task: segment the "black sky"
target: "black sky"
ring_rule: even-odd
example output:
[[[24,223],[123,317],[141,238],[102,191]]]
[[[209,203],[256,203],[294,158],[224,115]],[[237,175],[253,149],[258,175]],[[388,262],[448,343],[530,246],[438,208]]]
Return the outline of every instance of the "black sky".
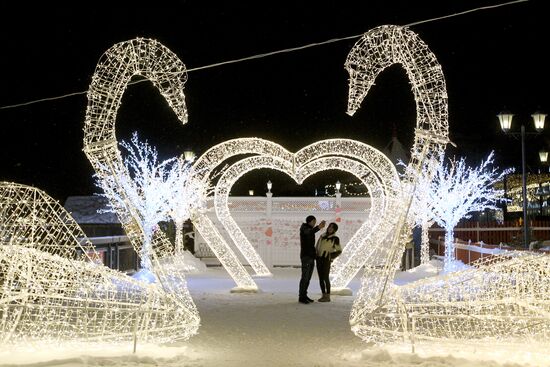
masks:
[[[0,107],[87,90],[98,59],[112,44],[138,37],[155,38],[175,52],[189,68],[361,33],[383,24],[405,24],[502,2],[496,1],[386,1],[330,2],[229,2],[179,1],[121,5],[117,8],[98,2],[70,7],[51,4],[38,7],[32,3],[2,4],[0,26],[1,62]],[[397,65],[381,74],[355,117],[346,116],[347,75],[342,65],[356,40],[348,40],[294,52],[189,73],[185,91],[190,123],[182,127],[163,99],[149,82],[129,86],[118,114],[117,133],[119,140],[126,139],[135,131],[155,145],[164,158],[178,155],[186,148],[201,153],[213,145],[231,138],[254,136],[270,139],[294,151],[317,140],[334,137],[344,137],[363,141],[381,149],[388,143],[394,130],[401,141],[409,148],[415,118],[414,101],[404,71]],[[548,57],[543,56],[549,43],[549,17],[543,1],[529,1],[435,21],[411,27],[435,53],[446,77],[449,99],[450,138],[459,146],[448,152],[465,157],[474,164],[494,149],[500,167],[520,165],[520,144],[500,131],[496,115],[503,107],[517,114],[515,124],[524,122],[532,132],[530,116],[535,110],[550,111]],[[68,195],[87,195],[96,191],[92,178],[93,171],[82,150],[82,130],[87,101],[85,95],[80,95],[16,108],[0,109],[1,134],[0,141],[1,162],[0,179],[37,186],[63,202]],[[233,194],[245,194],[250,187],[262,192],[268,178],[275,178],[273,191],[278,195],[302,193],[289,182],[267,170],[246,175],[233,190]],[[527,160],[532,171],[539,168],[536,152],[543,147],[550,132],[528,141]],[[337,173],[314,182],[335,181]]]

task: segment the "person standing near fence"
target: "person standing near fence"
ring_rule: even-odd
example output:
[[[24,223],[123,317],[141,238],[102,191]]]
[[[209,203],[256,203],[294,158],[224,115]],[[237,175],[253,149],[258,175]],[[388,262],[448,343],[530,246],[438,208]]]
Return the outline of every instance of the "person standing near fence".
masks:
[[[316,246],[316,256],[317,268],[322,296],[318,301],[321,302],[330,302],[330,296],[331,286],[329,277],[332,260],[341,254],[342,250],[339,239],[336,235],[339,226],[333,222],[328,225],[326,232],[319,237]]]
[[[316,251],[315,248],[315,233],[317,232],[325,226],[325,220],[321,221],[316,227],[316,219],[313,215],[310,215],[306,218],[306,222],[301,225],[300,230],[300,244],[301,248],[300,252],[301,266],[301,277],[299,285],[299,303],[308,304],[315,301],[308,297],[307,293],[309,285],[315,264]]]

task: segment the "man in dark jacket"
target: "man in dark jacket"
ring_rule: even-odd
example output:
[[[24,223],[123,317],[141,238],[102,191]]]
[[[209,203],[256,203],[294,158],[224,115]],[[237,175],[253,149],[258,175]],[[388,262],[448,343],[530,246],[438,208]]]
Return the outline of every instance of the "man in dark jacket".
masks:
[[[316,218],[311,215],[306,218],[306,223],[303,223],[300,228],[300,243],[301,247],[300,256],[302,268],[301,277],[299,285],[299,302],[305,304],[315,302],[307,296],[307,292],[314,267],[314,263],[316,255],[315,244],[315,233],[317,232],[325,226],[325,220],[321,221],[317,227],[316,224]]]

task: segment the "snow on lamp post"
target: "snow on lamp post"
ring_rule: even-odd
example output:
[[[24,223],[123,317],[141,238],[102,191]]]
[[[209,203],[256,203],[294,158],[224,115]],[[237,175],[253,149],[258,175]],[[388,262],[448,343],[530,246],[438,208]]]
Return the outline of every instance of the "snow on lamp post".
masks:
[[[267,200],[267,201],[266,211],[268,218],[269,223],[271,221],[272,209],[272,199],[273,193],[271,192],[272,186],[272,182],[269,180],[266,185],[268,190],[266,194]]]
[[[519,135],[521,141],[522,163],[522,195],[523,227],[523,233],[524,247],[529,248],[529,238],[527,212],[527,194],[526,181],[527,177],[526,173],[525,152],[525,138],[526,134],[534,134],[525,132],[525,125],[522,123]],[[514,115],[508,111],[502,111],[497,116],[499,119],[501,127],[504,133],[515,137],[519,134],[510,132]],[[538,111],[531,115],[533,119],[535,129],[537,134],[541,133],[544,128],[545,119],[547,115]],[[542,155],[541,160],[542,162]]]

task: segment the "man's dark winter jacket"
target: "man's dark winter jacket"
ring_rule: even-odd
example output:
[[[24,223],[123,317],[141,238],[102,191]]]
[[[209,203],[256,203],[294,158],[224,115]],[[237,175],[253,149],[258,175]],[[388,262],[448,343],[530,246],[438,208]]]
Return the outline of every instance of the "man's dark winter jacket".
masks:
[[[316,258],[315,241],[315,233],[321,229],[317,226],[313,227],[306,223],[303,223],[300,228],[300,246],[301,244],[300,258],[307,257]]]

